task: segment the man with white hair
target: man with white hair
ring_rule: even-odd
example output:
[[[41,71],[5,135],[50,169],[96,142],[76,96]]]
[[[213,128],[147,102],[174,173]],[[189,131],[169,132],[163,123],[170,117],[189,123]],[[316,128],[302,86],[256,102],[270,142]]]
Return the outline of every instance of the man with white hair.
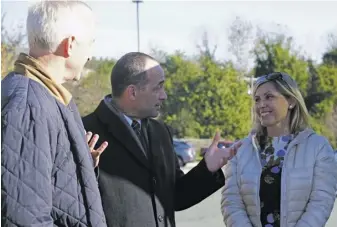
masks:
[[[94,19],[92,11],[85,3],[78,1],[40,1],[32,4],[29,8],[27,20],[27,30],[29,45],[29,55],[21,53],[15,63],[14,71],[8,74],[1,83],[2,90],[1,99],[2,103],[1,134],[2,143],[1,164],[2,178],[1,183],[2,217],[1,226],[86,226],[105,227],[106,223],[94,169],[98,164],[99,156],[107,146],[105,142],[98,149],[93,150],[99,135],[86,134],[78,111],[70,93],[61,85],[66,81],[80,79],[81,72],[86,62],[90,59],[93,40]]]

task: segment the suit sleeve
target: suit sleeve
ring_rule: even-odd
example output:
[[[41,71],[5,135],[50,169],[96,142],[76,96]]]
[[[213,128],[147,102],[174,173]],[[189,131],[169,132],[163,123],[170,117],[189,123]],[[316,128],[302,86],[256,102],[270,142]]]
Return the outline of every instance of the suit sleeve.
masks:
[[[224,176],[221,170],[215,173],[212,173],[208,170],[204,159],[199,162],[199,164],[183,176],[177,177],[176,181],[175,192],[175,210],[178,211],[186,209],[200,202],[215,192],[219,189],[224,185]]]
[[[212,173],[208,170],[204,159],[200,161],[198,165],[191,170],[185,175],[179,166],[177,157],[175,157],[176,161],[175,163],[176,169],[175,195],[175,210],[178,211],[186,209],[200,202],[212,194],[219,189],[224,185],[224,176],[222,170]],[[172,137],[170,131],[166,125],[168,131],[170,135],[171,142],[173,143]]]
[[[1,159],[1,169],[2,173],[1,182],[1,209],[2,217],[1,226],[34,226],[38,227],[47,226],[53,226],[53,220],[51,216],[52,204],[52,192],[51,177],[52,167],[51,148],[49,140],[50,133],[48,129],[47,123],[44,117],[33,118],[32,113],[36,110],[26,111],[14,110],[2,116],[1,122],[2,126],[1,143],[2,148]]]
[[[300,219],[294,227],[324,227],[332,211],[336,197],[337,179],[337,164],[334,157],[334,153],[332,148],[326,140],[324,144],[319,151],[316,160],[314,168],[313,185],[308,204],[305,211],[302,215]]]

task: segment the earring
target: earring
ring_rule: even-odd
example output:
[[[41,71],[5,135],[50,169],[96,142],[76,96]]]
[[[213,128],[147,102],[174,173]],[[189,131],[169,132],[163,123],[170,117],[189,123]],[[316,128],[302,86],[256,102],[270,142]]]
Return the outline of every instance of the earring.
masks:
[[[291,106],[290,104],[289,109],[292,109],[292,105]]]

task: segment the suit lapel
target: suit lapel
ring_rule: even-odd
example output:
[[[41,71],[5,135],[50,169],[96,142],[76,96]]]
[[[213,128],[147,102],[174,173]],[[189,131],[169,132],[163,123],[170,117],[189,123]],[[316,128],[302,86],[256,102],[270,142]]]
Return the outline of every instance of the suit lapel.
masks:
[[[95,111],[95,112],[102,123],[108,127],[108,130],[112,135],[114,137],[121,142],[131,155],[138,159],[144,166],[150,169],[148,160],[145,155],[145,151],[140,142],[137,136],[128,123],[122,114],[115,108],[109,108],[103,99],[99,105]],[[112,144],[108,146],[114,146]],[[113,153],[113,147],[112,150]]]
[[[161,138],[160,130],[156,129],[154,124],[149,121],[147,123],[147,134],[148,144],[149,150],[148,148],[149,156],[151,156],[151,157],[153,164],[154,165],[158,164],[158,159],[159,160],[163,159],[165,156],[163,152],[162,146],[159,138]],[[159,162],[161,164],[162,166],[162,162]]]
[[[148,152],[150,152],[149,142],[148,133],[148,121],[149,120],[145,119],[141,121],[141,131],[143,136],[144,136],[146,147],[144,149]]]
[[[150,152],[152,156],[155,155],[153,151],[157,150],[155,148],[158,146],[157,141],[158,141],[155,137],[154,135],[155,129],[154,129],[152,124],[147,121],[147,131],[146,135],[148,143],[149,148],[149,152]]]
[[[155,170],[153,174],[160,178],[165,177],[166,177],[170,174],[167,174],[172,170],[168,163],[170,163],[170,159],[171,155],[170,153],[166,153],[165,152],[165,149],[169,149],[166,147],[164,147],[165,141],[167,138],[169,141],[169,136],[165,134],[165,133],[162,127],[156,122],[154,122],[150,120],[148,120],[147,129],[147,134],[149,143],[149,156],[152,164],[152,168]],[[166,150],[168,152],[170,150]]]

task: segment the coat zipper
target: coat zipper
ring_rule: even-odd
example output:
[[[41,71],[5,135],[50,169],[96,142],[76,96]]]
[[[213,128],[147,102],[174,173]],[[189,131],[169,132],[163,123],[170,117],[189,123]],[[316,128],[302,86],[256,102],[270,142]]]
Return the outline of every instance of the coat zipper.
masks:
[[[255,150],[257,158],[258,158],[259,167],[260,167],[259,175],[257,185],[257,191],[256,195],[257,207],[257,214],[259,222],[259,226],[262,227],[261,218],[260,219],[261,213],[261,204],[259,196],[260,188],[260,181],[262,170],[262,166],[260,157],[259,153],[255,147],[253,145],[253,149]]]
[[[288,155],[293,147],[298,145],[298,141],[296,137],[295,137],[293,141],[292,140],[286,150],[286,153],[284,159],[282,168],[281,185],[281,200],[280,207],[281,205],[280,218],[280,225],[281,227],[286,226],[287,220],[287,216],[285,210],[287,202],[286,191],[287,187],[286,180],[286,167],[287,159]],[[258,190],[257,196],[258,212],[259,210],[258,215],[260,215],[261,211],[259,195],[260,187],[260,178],[258,178],[258,186],[257,184]],[[261,174],[262,172],[262,166],[259,154],[259,152],[256,152],[257,154],[261,170]],[[253,147],[256,151],[257,150],[254,145],[254,143],[253,142]],[[262,226],[261,220],[260,222],[260,226]],[[308,137],[314,133],[311,133],[307,138]]]
[[[282,227],[286,220],[286,213],[284,209],[286,209],[284,207],[286,203],[286,192],[285,190],[286,186],[286,182],[284,172],[285,174],[285,169],[287,157],[289,152],[288,153],[289,148],[291,148],[294,146],[288,146],[287,151],[285,155],[282,168],[281,185],[281,211],[280,216],[281,214],[280,226]],[[256,153],[256,157],[257,156],[260,168],[260,176],[258,179],[256,199],[257,203],[257,212],[260,222],[260,226],[262,227],[262,224],[260,219],[261,211],[261,205],[259,195],[260,189],[260,185],[262,170],[262,166],[260,157],[258,152],[254,145],[253,146],[253,147]],[[285,198],[285,201],[283,201],[283,198]]]
[[[292,148],[297,145],[295,144],[297,143],[290,143],[288,147],[287,146],[286,154],[285,154],[282,168],[281,183],[281,201],[280,205],[281,207],[281,211],[280,216],[281,214],[280,226],[286,226],[287,220],[286,208],[287,200],[286,194],[287,190],[287,182],[286,178],[287,178],[286,166],[288,154],[290,153]]]
[[[283,224],[286,223],[286,214],[285,210],[286,198],[286,187],[287,189],[286,180],[286,165],[287,157],[289,152],[287,151],[285,155],[282,168],[281,183],[281,201],[280,205],[281,207],[281,211],[280,215],[281,215],[280,225],[281,227],[285,225]],[[287,150],[289,150],[288,148]]]

